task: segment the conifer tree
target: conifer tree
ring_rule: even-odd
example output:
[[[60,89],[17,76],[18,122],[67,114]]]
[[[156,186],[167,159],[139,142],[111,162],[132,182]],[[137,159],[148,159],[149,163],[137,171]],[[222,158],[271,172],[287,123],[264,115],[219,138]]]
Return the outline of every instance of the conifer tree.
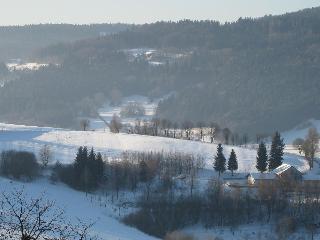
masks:
[[[141,182],[147,182],[148,180],[148,167],[145,161],[142,160],[139,164],[139,177]]]
[[[104,164],[101,153],[96,154],[92,147],[88,155],[88,147],[79,147],[73,166],[74,171],[72,177],[72,183],[76,188],[87,191],[90,191],[98,187],[99,184],[102,180],[104,173]]]
[[[96,155],[93,148],[92,147],[88,156],[88,160],[90,164],[93,163],[94,163],[96,156]]]
[[[222,172],[223,173],[226,169],[226,159],[223,153],[223,148],[221,144],[219,144],[217,148],[217,155],[215,157],[214,168],[219,174],[219,178]]]
[[[77,175],[81,174],[81,172],[84,166],[83,151],[83,147],[79,147],[76,156],[74,164],[75,175]]]
[[[98,153],[96,156],[96,169],[97,169],[96,173],[98,180],[98,181],[102,181],[102,179],[104,175],[104,165],[105,167],[101,153]]]
[[[85,145],[83,148],[82,154],[82,158],[84,162],[85,165],[88,159],[88,149]]]
[[[259,145],[258,151],[257,152],[257,156],[256,161],[257,159],[256,166],[257,170],[262,173],[266,171],[267,171],[268,163],[268,159],[266,146],[262,141]]]
[[[90,153],[89,153],[86,165],[86,173],[85,171],[86,180],[85,178],[86,184],[86,189],[88,189],[88,190],[96,187],[98,183],[97,172],[96,159],[96,155],[93,148],[91,148]]]
[[[274,136],[273,136],[270,153],[269,164],[269,170],[271,171],[278,167],[282,164],[284,152],[283,153],[285,145],[283,140],[279,132],[276,132]]]
[[[232,149],[228,162],[228,171],[229,169],[232,173],[232,177],[234,172],[235,171],[238,169],[238,165],[236,153],[235,153],[234,149]]]
[[[83,148],[81,145],[78,149],[75,160],[75,164],[80,164],[82,161]]]

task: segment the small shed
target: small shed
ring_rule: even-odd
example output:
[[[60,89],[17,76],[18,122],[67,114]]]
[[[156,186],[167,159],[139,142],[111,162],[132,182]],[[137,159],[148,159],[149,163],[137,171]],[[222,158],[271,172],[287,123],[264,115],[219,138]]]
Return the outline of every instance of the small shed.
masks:
[[[297,169],[295,167],[288,164],[282,164],[282,165],[270,172],[262,173],[252,173],[247,176],[247,179],[248,185],[254,185],[256,186],[261,184],[265,185],[269,185],[273,184],[277,182],[294,183],[301,182],[303,178],[303,174]]]
[[[303,177],[303,174],[297,169],[295,167],[288,164],[282,164],[282,165],[275,169],[273,172],[277,177],[279,180],[289,182],[301,182]]]
[[[248,184],[249,185],[253,186],[254,184],[256,186],[262,184],[272,184],[274,181],[276,177],[274,173],[270,172],[266,172],[268,173],[252,173],[247,176],[247,180]]]

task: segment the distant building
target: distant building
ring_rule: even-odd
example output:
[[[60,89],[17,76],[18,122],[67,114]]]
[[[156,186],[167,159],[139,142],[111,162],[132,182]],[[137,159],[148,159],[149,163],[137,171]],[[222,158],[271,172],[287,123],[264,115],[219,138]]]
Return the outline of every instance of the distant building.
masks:
[[[291,183],[289,184],[297,183],[301,182],[303,179],[303,173],[302,173],[297,169],[295,167],[288,164],[283,164],[271,172],[263,173],[253,173],[248,175],[247,178],[248,185],[255,185],[264,184],[269,185],[267,184],[272,184],[276,181],[282,183]]]
[[[283,164],[277,168],[273,171],[275,175],[279,180],[289,182],[301,182],[303,178],[303,173],[302,173],[293,166],[292,166],[288,164]]]

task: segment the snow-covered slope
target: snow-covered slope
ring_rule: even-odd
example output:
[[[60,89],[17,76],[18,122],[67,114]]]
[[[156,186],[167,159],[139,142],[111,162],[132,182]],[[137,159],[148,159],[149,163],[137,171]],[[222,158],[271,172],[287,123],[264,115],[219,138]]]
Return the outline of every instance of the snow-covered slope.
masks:
[[[46,199],[54,201],[57,207],[64,209],[68,220],[76,223],[77,218],[89,223],[95,222],[91,232],[94,235],[99,235],[100,238],[104,240],[154,240],[156,239],[143,233],[135,229],[125,225],[116,220],[114,216],[115,214],[112,205],[106,203],[100,205],[90,199],[90,197],[86,197],[85,193],[78,192],[60,184],[56,185],[52,185],[45,180],[41,180],[30,183],[22,183],[0,178],[0,191],[5,191],[9,193],[14,189],[19,189],[23,188],[27,195],[35,197],[39,196],[44,192]]]
[[[156,151],[189,153],[203,156],[206,161],[206,169],[212,169],[214,158],[216,151],[217,145],[215,144],[206,143],[168,138],[126,134],[115,134],[107,132],[98,132],[62,131],[52,131],[43,134],[35,138],[36,141],[43,142],[70,149],[74,148],[74,152],[78,146],[84,146],[93,147],[100,151],[109,155],[117,155],[124,151]],[[237,155],[239,163],[239,172],[256,172],[255,166],[256,156],[256,151],[257,150],[231,146],[224,146],[225,156],[229,156],[231,149],[233,148]],[[306,162],[301,158],[295,155],[285,155],[285,162],[293,165],[304,172],[307,168]]]
[[[212,170],[212,165],[216,151],[216,144],[205,143],[199,142],[168,138],[125,134],[114,134],[109,132],[99,131],[71,131],[59,129],[9,125],[2,124],[3,131],[0,130],[0,150],[7,150],[11,149],[31,151],[37,154],[42,146],[48,144],[53,152],[53,157],[55,161],[59,161],[63,163],[69,163],[73,161],[78,147],[83,146],[93,147],[97,150],[109,156],[117,156],[123,151],[155,151],[178,152],[198,154],[204,157],[206,161],[206,168]],[[231,146],[224,146],[225,154],[227,157],[233,147],[238,157],[239,165],[239,172],[255,172],[256,150]],[[302,171],[308,170],[306,162],[303,158],[293,154],[287,154],[285,157],[285,162],[295,166]]]
[[[293,129],[289,131],[283,132],[282,135],[287,145],[288,144],[292,144],[293,141],[298,138],[305,138],[306,134],[307,135],[309,128],[316,128],[320,133],[320,120],[311,119],[311,120],[299,125]]]

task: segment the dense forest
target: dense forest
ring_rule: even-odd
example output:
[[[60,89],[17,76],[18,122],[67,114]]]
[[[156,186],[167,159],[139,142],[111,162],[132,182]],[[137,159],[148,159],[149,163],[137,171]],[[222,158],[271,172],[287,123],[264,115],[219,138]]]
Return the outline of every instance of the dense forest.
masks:
[[[153,97],[161,96],[173,91],[177,93],[160,103],[157,115],[176,121],[213,121],[239,132],[246,132],[251,134],[272,132],[276,129],[283,130],[290,128],[307,119],[320,117],[320,101],[317,97],[320,90],[320,7],[278,16],[267,16],[256,19],[240,19],[236,22],[222,24],[211,21],[198,21],[162,22],[133,26],[121,32],[66,44],[53,45],[40,50],[37,57],[45,59],[58,59],[62,64],[58,66],[53,65],[35,72],[22,72],[17,79],[6,84],[0,91],[0,104],[1,120],[11,120],[63,126],[72,126],[76,118],[82,115],[93,114],[104,98],[111,99],[115,95],[127,96],[133,94],[141,94]],[[160,65],[154,66],[145,58],[129,59],[124,49],[147,48],[155,49],[163,56],[182,54],[183,57],[166,60]]]
[[[60,24],[41,24],[39,25],[13,26],[4,26],[0,27],[0,61],[7,61],[8,59],[25,58],[31,57],[31,55],[34,55],[34,51],[52,44],[70,42],[87,38],[95,38],[99,36],[118,32],[124,30],[130,26],[122,24],[104,24],[82,25]]]

